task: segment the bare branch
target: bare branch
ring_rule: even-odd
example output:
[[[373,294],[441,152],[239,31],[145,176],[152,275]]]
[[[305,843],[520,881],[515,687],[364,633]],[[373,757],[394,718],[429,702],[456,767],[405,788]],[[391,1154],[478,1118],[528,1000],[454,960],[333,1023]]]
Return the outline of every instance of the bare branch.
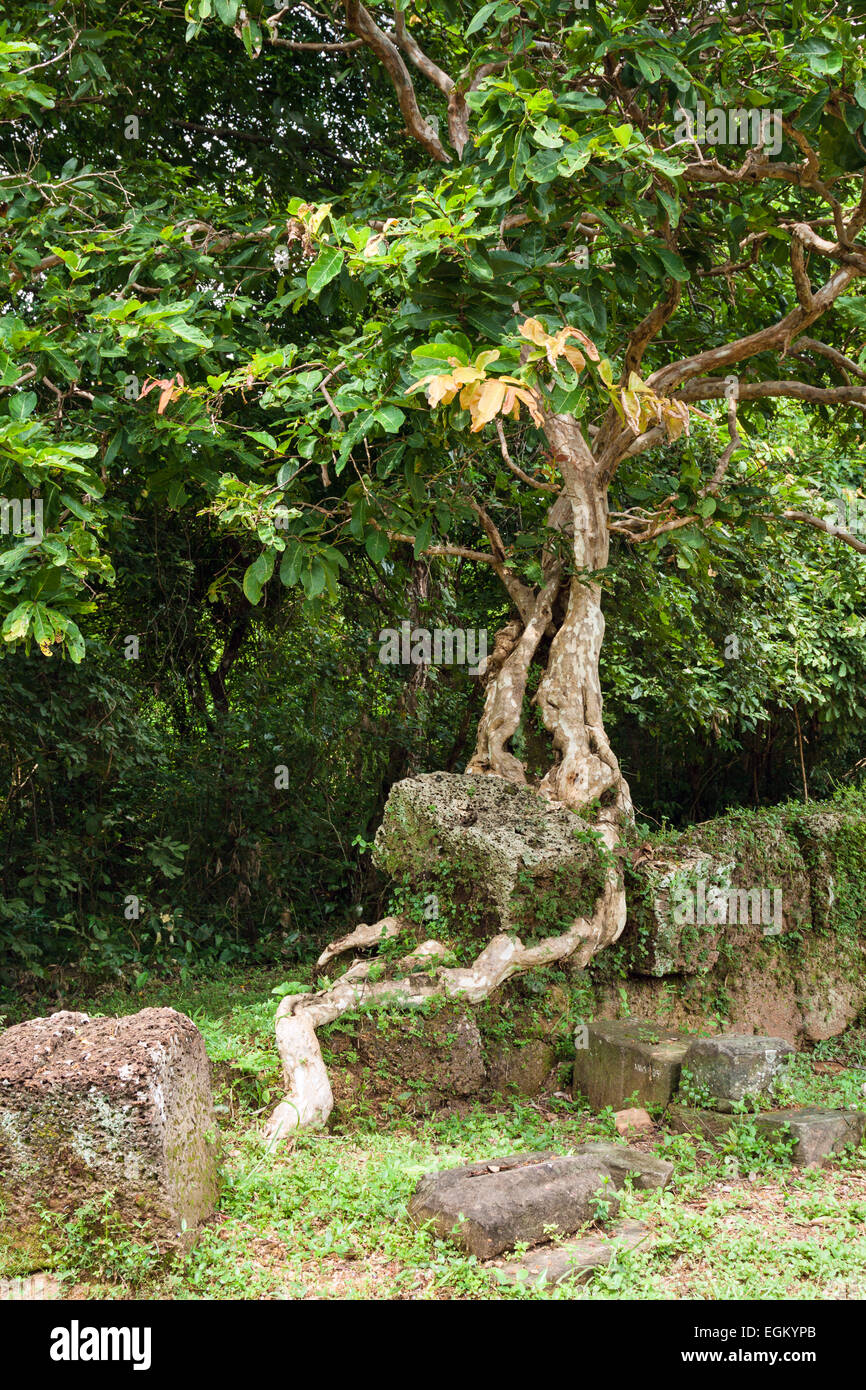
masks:
[[[822,404],[850,404],[866,407],[866,386],[849,385],[837,387],[821,387],[794,380],[775,380],[751,383],[743,382],[738,383],[738,400],[743,401],[777,397],[804,400]],[[719,399],[725,396],[728,386],[726,378],[703,378],[691,381],[673,394],[672,399],[686,402]]]
[[[806,268],[803,244],[799,238],[795,237],[791,239],[790,252],[792,275],[798,299],[803,309],[807,312],[811,311],[813,304],[812,288]]]
[[[537,481],[521,469],[511,458],[507,445],[501,420],[497,417],[495,424],[499,440],[501,456],[509,469],[520,479],[531,487],[537,490],[558,494],[560,489],[554,485]]]
[[[802,356],[808,353],[816,354],[825,358],[837,368],[848,384],[850,384],[850,376],[854,376],[866,383],[866,371],[855,362],[838,350],[827,344],[809,337],[803,337],[798,339],[794,346],[789,349],[789,356]]]
[[[800,522],[822,531],[834,538],[838,539],[860,553],[866,554],[866,543],[845,530],[823,519],[798,510],[788,509],[781,513],[782,519]],[[779,517],[771,516],[764,519],[776,521]]]
[[[791,340],[829,309],[857,277],[859,268],[847,263],[834,273],[828,281],[812,294],[812,308],[807,310],[800,304],[777,322],[735,341],[679,360],[660,369],[649,377],[647,383],[657,394],[665,393],[680,383],[707,372],[730,366],[766,351],[786,349]]]
[[[450,159],[433,128],[424,119],[419,109],[414,87],[406,65],[395,43],[378,25],[364,5],[357,0],[346,0],[346,22],[349,29],[358,35],[380,60],[391,78],[408,131],[428,152],[437,162],[448,163]]]

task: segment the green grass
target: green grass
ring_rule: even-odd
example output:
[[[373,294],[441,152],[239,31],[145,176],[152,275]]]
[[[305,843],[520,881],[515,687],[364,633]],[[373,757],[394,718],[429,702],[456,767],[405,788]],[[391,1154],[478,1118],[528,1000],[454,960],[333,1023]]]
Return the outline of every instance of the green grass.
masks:
[[[409,1221],[405,1207],[420,1177],[428,1171],[501,1154],[543,1148],[565,1152],[589,1137],[615,1137],[611,1112],[596,1116],[562,1099],[510,1101],[417,1117],[369,1099],[336,1111],[328,1132],[302,1135],[270,1154],[261,1137],[262,1120],[281,1093],[271,1023],[285,972],[262,971],[103,993],[98,999],[52,1001],[51,1007],[72,1006],[102,1013],[132,1012],[145,1006],[171,1004],[196,1020],[215,1065],[215,1090],[224,1147],[220,1209],[189,1253],[168,1264],[114,1225],[99,1203],[65,1221],[52,1266],[67,1295],[188,1299],[356,1298],[361,1299],[642,1299],[665,1298],[749,1299],[866,1297],[866,1151],[843,1155],[824,1170],[802,1171],[789,1167],[784,1144],[770,1147],[745,1119],[720,1150],[660,1128],[652,1147],[675,1164],[673,1184],[663,1193],[625,1192],[620,1213],[648,1223],[648,1240],[581,1283],[571,1280],[555,1288],[503,1286],[496,1272]],[[797,1057],[778,1100],[785,1104],[866,1105],[866,1038],[851,1034]],[[23,1272],[0,1249],[0,1278]]]

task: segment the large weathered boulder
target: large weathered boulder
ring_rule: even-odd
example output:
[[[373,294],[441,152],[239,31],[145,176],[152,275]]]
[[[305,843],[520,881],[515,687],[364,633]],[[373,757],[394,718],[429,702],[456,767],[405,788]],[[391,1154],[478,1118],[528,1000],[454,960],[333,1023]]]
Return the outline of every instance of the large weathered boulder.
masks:
[[[609,1106],[616,1110],[636,1097],[638,1105],[667,1105],[679,1085],[681,1065],[690,1040],[648,1019],[625,1020],[600,1020],[586,1026],[586,1047],[579,1046],[574,1055],[573,1092],[575,1099],[584,1097],[595,1111]]]
[[[820,809],[802,808],[792,815],[791,825],[810,875],[811,887],[811,917],[813,928],[862,935],[866,926],[866,904],[863,899],[861,866],[866,855],[866,817],[852,809]]]
[[[534,1245],[555,1235],[570,1235],[588,1222],[617,1211],[619,1202],[609,1170],[591,1154],[561,1156],[545,1152],[508,1156],[427,1175],[421,1181],[409,1205],[409,1213],[419,1225],[430,1221],[436,1231],[480,1259],[491,1259],[519,1243]]]
[[[802,1040],[816,1041],[840,1034],[855,1019],[866,1002],[866,934],[858,938],[833,932],[824,935],[811,932],[795,950],[780,937],[762,937],[721,960],[706,974],[677,975],[669,978],[604,973],[608,969],[607,952],[601,952],[591,964],[588,977],[595,980],[594,1005],[597,1015],[614,1017],[624,1006],[631,1015],[658,1018],[666,1028],[701,1031],[718,1026],[719,1004],[724,1003],[727,1024],[731,1031],[779,1036],[794,1044]]]
[[[217,1149],[209,1066],[202,1036],[188,1017],[170,1008],[150,1008],[124,1018],[92,1018],[83,1013],[62,1012],[13,1026],[0,1035],[0,1234],[7,1249],[26,1244],[39,1224],[40,1209],[70,1215],[87,1202],[110,1192],[113,1212],[132,1229],[146,1228],[147,1237],[168,1248],[212,1213],[217,1198]]]
[[[388,876],[430,894],[429,931],[441,939],[456,934],[485,939],[499,932],[515,933],[525,942],[562,933],[578,916],[590,914],[604,884],[604,871],[594,835],[580,818],[563,807],[553,806],[530,789],[517,786],[498,777],[433,773],[402,780],[392,788],[375,842],[373,860]]]
[[[744,812],[688,830],[673,845],[656,847],[628,872],[629,913],[622,943],[634,972],[655,977],[708,973],[717,963],[721,954],[752,949],[765,937],[778,937],[810,927],[811,897],[809,874],[797,840],[785,824]]]

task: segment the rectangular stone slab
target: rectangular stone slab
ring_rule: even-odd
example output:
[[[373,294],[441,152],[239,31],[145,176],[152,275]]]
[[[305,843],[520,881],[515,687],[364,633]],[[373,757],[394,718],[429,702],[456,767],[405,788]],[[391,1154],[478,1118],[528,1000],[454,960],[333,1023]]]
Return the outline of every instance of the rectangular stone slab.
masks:
[[[521,1259],[499,1266],[500,1280],[519,1286],[539,1283],[558,1283],[566,1279],[588,1274],[594,1269],[608,1264],[615,1253],[632,1249],[646,1240],[649,1228],[643,1223],[632,1218],[618,1221],[609,1231],[576,1238],[555,1246],[543,1247],[526,1253]]]
[[[816,1107],[806,1107],[801,1109],[769,1112],[758,1117],[757,1127],[765,1133],[787,1128],[795,1141],[792,1160],[798,1167],[818,1163],[851,1144],[860,1144],[866,1131],[866,1113]]]
[[[65,1012],[15,1025],[0,1035],[0,1244],[23,1253],[38,1230],[40,1205],[65,1216],[111,1191],[114,1211],[126,1226],[161,1245],[173,1244],[213,1212],[217,1195],[217,1149],[209,1064],[201,1034],[189,1018],[167,1007],[118,1018],[90,1018],[86,1014]]]
[[[682,1062],[691,1039],[644,1019],[600,1020],[587,1025],[587,1046],[576,1048],[573,1078],[574,1099],[585,1097],[596,1112],[609,1106],[618,1110],[635,1095],[640,1106],[666,1105],[671,1099],[679,1083]]]
[[[692,1041],[682,1065],[693,1084],[707,1091],[712,1098],[712,1107],[723,1110],[750,1097],[759,1098],[771,1092],[772,1084],[786,1060],[796,1050],[783,1038],[757,1035],[725,1034]]]
[[[619,1201],[609,1171],[591,1155],[559,1156],[545,1152],[508,1156],[424,1176],[409,1204],[409,1215],[420,1225],[432,1220],[436,1231],[479,1259],[491,1259],[519,1243],[532,1245],[551,1238],[551,1228],[566,1237],[597,1217],[597,1197],[602,1196],[610,1215],[618,1210]]]
[[[674,1132],[688,1134],[711,1142],[723,1136],[737,1122],[738,1117],[732,1114],[690,1107],[679,1104],[672,1104],[668,1109],[665,1116],[666,1121]]]
[[[746,1116],[674,1105],[667,1112],[668,1123],[675,1132],[692,1134],[710,1141],[720,1138],[744,1118],[754,1120],[757,1131],[768,1135],[781,1132],[788,1132],[795,1141],[791,1161],[796,1166],[806,1166],[820,1162],[852,1143],[860,1144],[866,1131],[866,1113],[816,1107],[765,1112]]]
[[[674,1163],[635,1149],[627,1145],[600,1140],[586,1142],[578,1147],[576,1153],[589,1155],[602,1163],[610,1173],[613,1181],[618,1188],[624,1184],[626,1177],[631,1176],[633,1187],[638,1190],[653,1190],[665,1188],[674,1173]]]

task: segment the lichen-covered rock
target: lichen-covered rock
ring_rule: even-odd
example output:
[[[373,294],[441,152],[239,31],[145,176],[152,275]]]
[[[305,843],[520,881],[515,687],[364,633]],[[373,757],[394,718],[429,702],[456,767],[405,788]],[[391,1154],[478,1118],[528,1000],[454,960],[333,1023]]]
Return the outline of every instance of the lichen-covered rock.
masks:
[[[672,1162],[623,1144],[602,1140],[592,1140],[579,1145],[575,1152],[595,1158],[605,1166],[615,1186],[619,1188],[624,1185],[626,1178],[630,1178],[635,1189],[642,1190],[655,1190],[664,1188],[673,1176],[674,1166]]]
[[[819,1164],[850,1145],[859,1146],[866,1131],[866,1113],[821,1107],[805,1107],[766,1113],[756,1119],[756,1128],[766,1134],[785,1133],[793,1140],[792,1162],[799,1167]]]
[[[605,880],[596,837],[581,819],[563,807],[553,806],[530,789],[519,787],[498,777],[431,773],[403,780],[392,788],[375,842],[374,863],[390,877],[436,897],[435,915],[428,916],[431,934],[444,937],[455,932],[483,939],[502,931],[517,934],[524,942],[561,933],[579,916],[590,914]]]
[[[500,1043],[491,1050],[488,1073],[490,1087],[496,1092],[507,1094],[514,1092],[527,1097],[538,1096],[550,1079],[556,1064],[556,1051],[549,1043],[540,1038],[533,1038],[521,1043]]]
[[[775,1080],[784,1062],[795,1050],[782,1038],[757,1035],[724,1034],[695,1040],[690,1045],[683,1062],[683,1076],[688,1075],[690,1085],[707,1095],[713,1108],[725,1110],[748,1099],[758,1100],[770,1094]]]
[[[791,1043],[837,1036],[852,1023],[866,1002],[866,939],[833,933],[808,935],[792,949],[782,938],[770,937],[739,948],[734,957],[721,960],[708,973],[659,978],[637,975],[605,977],[605,951],[590,965],[589,978],[595,981],[593,1008],[598,1015],[614,1018],[622,1009],[630,1015],[656,1018],[662,1026],[697,1032],[717,1028],[721,1014],[731,1031],[760,1033],[780,1037]]]
[[[495,1092],[506,1094],[515,1092],[530,1097],[537,1095],[557,1079],[559,1042],[567,1043],[572,1034],[570,998],[561,985],[524,978],[509,981],[487,1005],[476,1010],[485,1050],[489,1086]]]
[[[135,1231],[144,1228],[148,1238],[168,1248],[212,1213],[217,1197],[217,1150],[209,1065],[202,1037],[190,1019],[170,1008],[151,1009],[122,1018],[91,1018],[83,1013],[62,1012],[13,1026],[0,1035],[0,1234],[7,1249],[26,1244],[39,1224],[40,1208],[66,1215],[109,1192],[115,1215]]]
[[[814,928],[861,935],[866,927],[866,817],[854,811],[844,809],[814,811],[804,808],[791,815],[791,825],[810,875],[812,903],[811,921]]]
[[[809,875],[799,843],[785,822],[761,818],[750,813],[741,813],[688,831],[669,847],[659,846],[630,868],[627,881],[629,911],[622,942],[628,953],[630,968],[639,974],[662,977],[673,974],[707,973],[717,964],[721,953],[753,948],[763,938],[799,932],[811,925],[811,891]]]
[[[639,875],[630,874],[627,923],[622,940],[629,957],[630,967],[639,975],[662,977],[673,974],[691,974],[709,971],[718,961],[720,938],[727,927],[717,922],[699,921],[697,907],[686,922],[679,895],[703,880],[709,887],[711,894],[724,890],[730,881],[732,866],[718,864],[696,851],[658,859],[642,866]]]
[[[563,1241],[554,1246],[543,1246],[532,1249],[515,1261],[498,1265],[499,1278],[504,1282],[520,1287],[530,1285],[534,1288],[540,1284],[557,1284],[567,1279],[578,1278],[599,1267],[609,1264],[614,1256],[646,1244],[650,1231],[644,1223],[631,1218],[615,1222],[609,1230]]]
[[[666,1120],[673,1132],[689,1134],[713,1144],[744,1123],[752,1124],[757,1132],[770,1140],[782,1135],[791,1142],[791,1164],[803,1167],[818,1164],[849,1146],[861,1143],[866,1132],[866,1113],[819,1107],[769,1111],[747,1116],[674,1105],[667,1112]]]

